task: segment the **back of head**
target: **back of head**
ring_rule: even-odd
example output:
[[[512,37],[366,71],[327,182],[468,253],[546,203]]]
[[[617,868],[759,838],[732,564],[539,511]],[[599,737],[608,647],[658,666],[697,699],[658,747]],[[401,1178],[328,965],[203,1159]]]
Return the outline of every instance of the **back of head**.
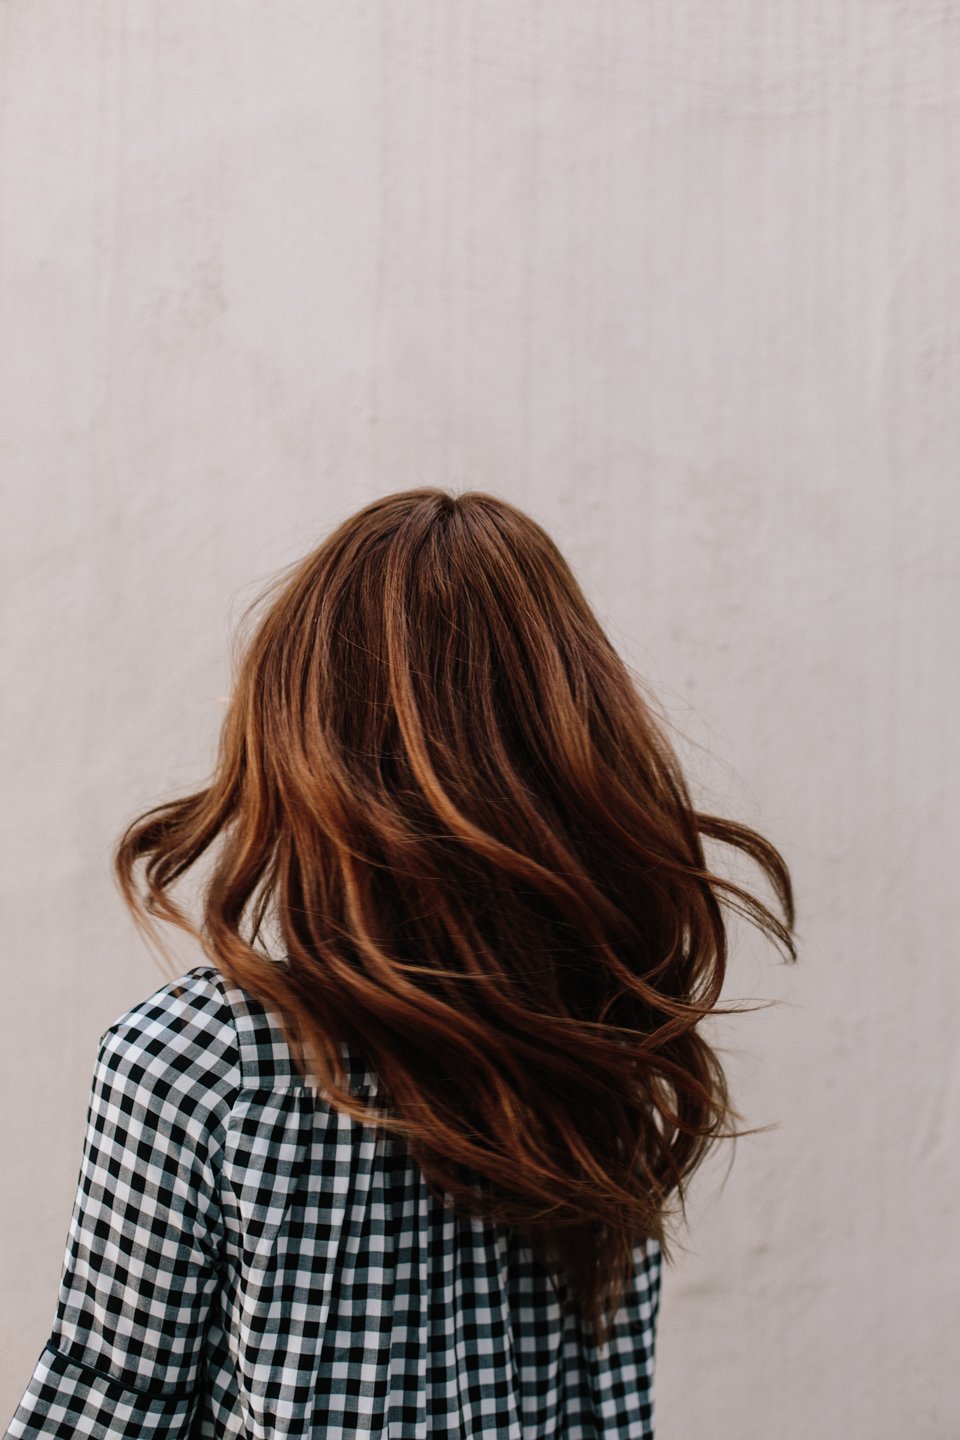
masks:
[[[551,1272],[566,1276],[599,1338],[623,1291],[637,1241],[654,1235],[669,1255],[666,1221],[692,1173],[734,1116],[721,1064],[697,1026],[718,1005],[728,952],[722,904],[730,904],[794,953],[791,881],[780,853],[753,829],[695,811],[666,731],[608,640],[558,549],[534,519],[492,494],[419,488],[380,497],[343,522],[318,548],[284,572],[258,601],[256,624],[239,657],[214,774],[206,788],[138,816],[117,845],[116,866],[123,893],[141,924],[154,914],[194,933],[223,973],[278,1014],[304,1073],[317,1076],[337,1107],[401,1135],[436,1196],[519,1231]],[[786,921],[704,863],[704,835],[750,853],[772,881]],[[340,1040],[365,1057],[381,1079],[374,1112],[348,1093],[339,1063]],[[213,858],[197,923],[170,897],[170,887],[209,849]],[[281,943],[281,964],[260,945],[268,919]],[[145,859],[143,899],[132,872]]]

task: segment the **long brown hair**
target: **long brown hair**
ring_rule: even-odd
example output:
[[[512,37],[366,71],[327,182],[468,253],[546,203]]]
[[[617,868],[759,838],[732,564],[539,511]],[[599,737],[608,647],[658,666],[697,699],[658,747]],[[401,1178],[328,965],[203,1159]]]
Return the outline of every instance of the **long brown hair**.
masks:
[[[421,487],[380,497],[345,520],[315,550],[282,572],[245,614],[263,609],[247,642],[234,655],[234,679],[212,779],[203,789],[147,810],[126,828],[113,857],[122,894],[145,933],[156,916],[189,931],[228,980],[249,992],[278,1017],[303,1077],[320,1083],[337,1109],[401,1135],[437,1198],[517,1230],[554,1278],[564,1275],[601,1344],[632,1272],[637,1242],[655,1236],[670,1261],[667,1221],[673,1196],[685,1212],[685,1184],[717,1138],[737,1138],[726,1126],[735,1115],[721,1061],[697,1027],[718,1005],[728,956],[724,904],[744,915],[796,959],[792,886],[782,854],[754,829],[695,810],[662,719],[604,633],[561,553],[537,522],[498,496]],[[749,892],[706,868],[702,836],[740,848],[769,876],[786,923]],[[202,888],[202,920],[192,920],[167,892],[209,849],[213,863]],[[381,1082],[374,1106],[350,1093],[340,1042],[364,1057]],[[281,940],[282,957],[259,947],[268,915]],[[145,859],[143,897],[132,872]]]

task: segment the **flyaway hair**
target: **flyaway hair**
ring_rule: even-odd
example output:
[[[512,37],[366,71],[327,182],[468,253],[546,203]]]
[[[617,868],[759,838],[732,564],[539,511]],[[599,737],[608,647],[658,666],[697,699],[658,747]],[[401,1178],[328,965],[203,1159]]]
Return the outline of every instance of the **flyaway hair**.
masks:
[[[121,892],[145,933],[157,916],[193,934],[229,982],[247,990],[278,1015],[304,1078],[315,1077],[337,1109],[401,1135],[434,1194],[463,1212],[495,1219],[523,1237],[553,1277],[566,1278],[600,1344],[620,1300],[638,1240],[655,1236],[669,1260],[668,1218],[707,1151],[736,1118],[721,1061],[697,1026],[719,1007],[728,953],[724,906],[737,910],[795,958],[793,894],[785,860],[769,841],[745,825],[695,810],[666,730],[606,636],[558,548],[535,520],[491,493],[422,487],[394,493],[368,503],[280,576],[250,608],[256,623],[238,653],[214,771],[205,788],[147,810],[125,829],[113,856]],[[704,837],[744,851],[769,879],[784,919],[743,888],[706,868]],[[364,1058],[381,1080],[375,1106],[351,1094],[340,1061],[340,1041]],[[200,919],[189,917],[170,889],[209,851]],[[279,938],[279,956],[263,945],[267,928]]]

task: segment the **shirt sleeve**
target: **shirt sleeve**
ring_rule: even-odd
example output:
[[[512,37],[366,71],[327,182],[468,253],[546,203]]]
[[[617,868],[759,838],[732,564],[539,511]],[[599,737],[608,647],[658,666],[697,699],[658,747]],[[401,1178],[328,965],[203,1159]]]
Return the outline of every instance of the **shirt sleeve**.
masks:
[[[112,1025],[101,1035],[90,1094],[79,1179],[67,1240],[54,1325],[4,1438],[188,1436],[202,1390],[204,1339],[210,1307],[217,1293],[223,1229],[219,1203],[219,1164],[226,1123],[238,1086],[236,1033],[218,986],[195,971],[185,985],[172,982]]]

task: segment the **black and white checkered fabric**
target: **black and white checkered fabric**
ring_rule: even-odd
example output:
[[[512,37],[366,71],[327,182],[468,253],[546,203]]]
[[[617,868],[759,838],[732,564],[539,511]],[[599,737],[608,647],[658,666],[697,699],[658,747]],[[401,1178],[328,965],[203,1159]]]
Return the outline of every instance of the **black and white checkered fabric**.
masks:
[[[94,1073],[77,1195],[70,1223],[55,1322],[5,1437],[150,1437],[289,1437],[496,1440],[634,1440],[653,1436],[652,1382],[661,1272],[661,1250],[653,1239],[638,1246],[636,1274],[607,1345],[598,1351],[584,1334],[574,1307],[561,1303],[529,1251],[490,1223],[444,1209],[393,1138],[338,1113],[298,1074],[276,1019],[206,964],[165,985],[110,1026],[102,1036]],[[373,1095],[377,1078],[345,1049],[352,1090]]]

